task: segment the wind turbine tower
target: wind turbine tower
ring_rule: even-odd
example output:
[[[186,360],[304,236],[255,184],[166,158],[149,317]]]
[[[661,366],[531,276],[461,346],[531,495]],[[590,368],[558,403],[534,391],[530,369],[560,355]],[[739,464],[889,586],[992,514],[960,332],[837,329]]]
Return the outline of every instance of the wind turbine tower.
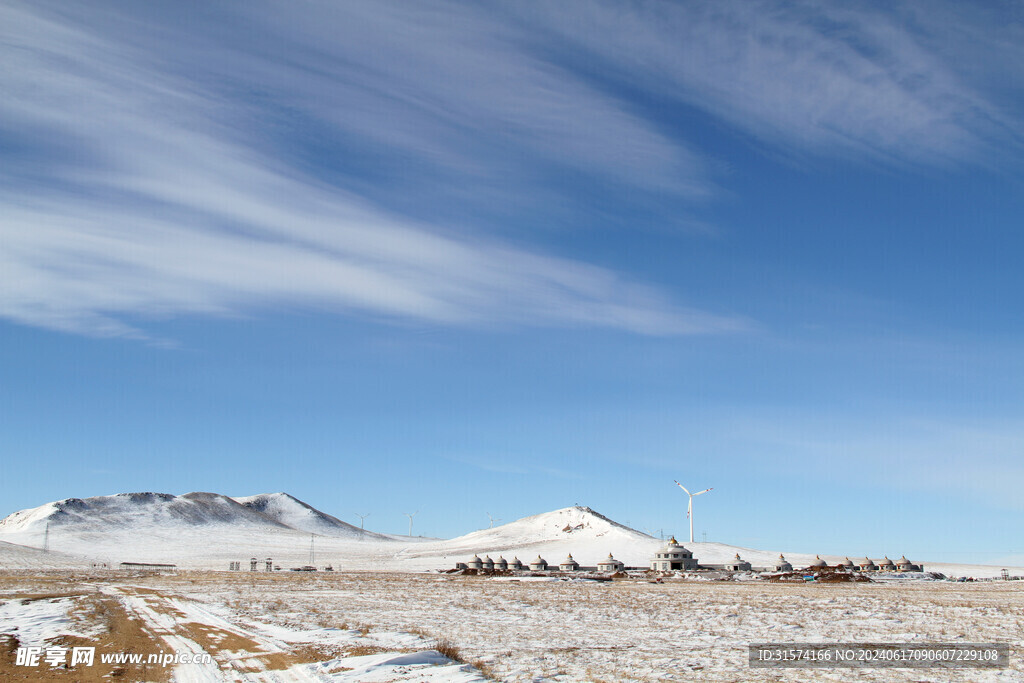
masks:
[[[687,515],[689,520],[690,534],[690,542],[694,543],[693,528],[692,501],[695,496],[711,491],[712,487],[695,493],[690,493],[682,484],[677,481],[674,482],[688,495],[688,504]]]
[[[366,517],[370,516],[371,513],[363,514],[355,513],[355,516],[359,517],[361,522],[360,530],[364,530],[364,521]]]
[[[492,517],[489,513],[485,513],[489,520],[490,524],[489,523],[489,528],[493,528],[494,523],[496,522],[500,522],[501,520],[500,518],[496,518]]]
[[[418,514],[418,510],[413,513],[402,513],[409,517],[409,535],[411,538],[412,534],[413,522],[413,517]]]

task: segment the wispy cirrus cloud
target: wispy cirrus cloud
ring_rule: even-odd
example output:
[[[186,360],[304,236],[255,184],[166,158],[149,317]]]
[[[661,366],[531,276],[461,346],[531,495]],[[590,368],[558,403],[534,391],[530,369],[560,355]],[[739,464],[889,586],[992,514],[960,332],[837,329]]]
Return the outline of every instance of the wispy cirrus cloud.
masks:
[[[944,3],[933,3],[925,10],[913,3],[827,3],[814,0],[787,2],[766,0],[740,3],[642,3],[620,11],[613,3],[590,3],[585,7],[546,3],[540,10],[557,32],[579,50],[585,50],[612,72],[725,121],[771,148],[793,154],[841,155],[896,164],[984,162],[1006,144],[1021,148],[1019,99],[1000,104],[994,96],[996,83],[984,76],[1001,72],[1019,49],[1012,47],[1021,30],[1012,21],[1000,23],[994,11],[967,13]],[[949,31],[961,33],[966,40],[949,42]],[[933,10],[945,18],[936,21]]]
[[[471,124],[494,127],[499,114],[507,120],[510,138],[562,163],[604,168],[610,173],[653,173],[659,158],[668,166],[679,148],[595,97],[561,88],[534,65],[508,62],[508,82],[492,87],[493,95],[517,83],[522,86],[495,102],[472,86],[486,86],[477,58],[466,61],[446,94],[444,82],[417,83],[416,65],[446,57],[449,48],[413,34],[428,30],[403,13],[390,19],[358,6],[338,23],[353,65],[331,47],[339,36],[319,35],[315,16],[298,28],[256,6],[251,9],[264,30],[279,30],[275,51],[216,20],[196,32],[171,30],[157,17],[130,16],[123,7],[85,16],[71,9],[13,5],[4,10],[5,91],[12,93],[0,106],[12,159],[4,172],[0,314],[20,322],[92,334],[143,335],[131,321],[147,316],[190,313],[229,314],[276,306],[307,305],[340,311],[468,325],[578,325],[617,328],[645,334],[680,334],[739,329],[742,321],[674,305],[665,295],[600,267],[504,244],[476,231],[466,234],[383,210],[355,193],[315,177],[289,154],[274,155],[278,125],[294,120],[315,121],[330,135],[380,142],[393,157],[428,158],[433,169],[458,168],[461,175],[492,172],[460,137]],[[397,58],[374,58],[373,43],[386,33]],[[311,148],[318,140],[300,132],[283,138]],[[573,112],[587,115],[586,126],[572,123]],[[606,135],[611,143],[603,146],[585,138]],[[277,117],[280,107],[299,111]]]
[[[684,203],[716,193],[703,143],[646,116],[625,96],[595,79],[595,70],[702,110],[775,148],[943,163],[983,155],[987,136],[1010,118],[964,81],[943,55],[888,14],[810,4],[491,5],[433,2],[409,4],[309,2],[287,7],[271,3],[144,6],[122,3],[9,2],[1,9],[0,134],[0,316],[23,323],[91,334],[143,336],[139,320],[152,315],[231,315],[300,304],[341,312],[467,325],[585,325],[650,334],[678,334],[742,330],[744,320],[684,306],[633,277],[531,246],[531,225],[495,238],[493,215],[531,201],[566,214],[575,204],[550,181],[564,177],[593,193],[610,188],[628,205],[652,193]]]

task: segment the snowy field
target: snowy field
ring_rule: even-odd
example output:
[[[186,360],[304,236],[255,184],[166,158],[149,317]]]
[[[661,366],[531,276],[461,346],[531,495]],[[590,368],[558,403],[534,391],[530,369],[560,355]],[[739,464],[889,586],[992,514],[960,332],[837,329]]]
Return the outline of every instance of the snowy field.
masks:
[[[476,556],[530,561],[539,554],[555,566],[570,553],[583,565],[593,565],[611,553],[630,566],[646,566],[662,542],[584,507],[563,508],[447,540],[379,534],[362,530],[283,493],[234,498],[212,493],[185,494],[135,493],[57,501],[0,519],[0,680],[338,682],[607,681],[707,680],[712,681],[900,680],[915,681],[1024,681],[1024,667],[1016,656],[1024,638],[1024,581],[960,583],[926,580],[923,574],[872,573],[873,582],[771,584],[748,573],[734,581],[712,581],[706,572],[656,583],[641,575],[613,581],[527,577],[488,578],[437,573]],[[747,644],[765,642],[1011,643],[1010,669],[994,670],[874,669],[751,669],[747,662]],[[210,655],[208,660],[177,662],[167,667],[102,661],[87,670],[30,669],[15,663],[18,646],[55,647],[95,646],[97,653]],[[755,566],[771,566],[782,550],[795,567],[808,566],[817,556],[788,549],[752,549],[717,543],[686,543],[703,564],[722,564],[739,554]],[[995,577],[1001,567],[943,564],[912,558],[947,576]],[[116,570],[121,562],[175,563],[178,574],[134,575]],[[267,557],[280,572],[247,572],[252,557],[262,571]],[[314,573],[285,571],[308,564],[320,568]],[[899,547],[871,555],[899,557]],[[845,558],[822,554],[832,566]],[[1010,575],[1024,575],[1024,569],[1008,567]],[[236,562],[244,571],[225,571]]]
[[[384,572],[314,573],[185,572],[169,576],[126,575],[119,572],[0,573],[0,633],[18,637],[21,645],[61,642],[93,643],[102,648],[132,647],[137,651],[209,652],[211,664],[120,672],[121,680],[238,681],[606,681],[707,680],[1024,681],[1024,582],[893,582],[862,584],[770,584],[763,582],[666,581],[658,585],[642,579],[607,582],[542,580],[516,581],[445,575]],[[1010,642],[1010,669],[942,671],[930,669],[796,670],[748,668],[746,644],[764,642]],[[17,671],[10,652],[1,648],[0,678],[11,679]]]

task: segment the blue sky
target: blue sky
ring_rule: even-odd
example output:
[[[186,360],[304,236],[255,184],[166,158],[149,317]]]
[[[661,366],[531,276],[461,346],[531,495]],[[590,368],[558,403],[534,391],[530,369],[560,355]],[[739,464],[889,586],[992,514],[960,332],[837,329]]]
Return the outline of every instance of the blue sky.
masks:
[[[686,499],[671,482],[715,490],[697,502],[696,530],[714,541],[797,551],[993,562],[1021,554],[1024,471],[1024,323],[1020,313],[1024,154],[1024,11],[1015,3],[479,3],[298,2],[61,3],[42,0],[0,6],[0,492],[4,513],[58,499],[140,490],[250,494],[283,490],[351,522],[368,511],[367,528],[400,533],[416,509],[416,532],[447,537],[534,513],[580,503],[641,529],[684,532]]]

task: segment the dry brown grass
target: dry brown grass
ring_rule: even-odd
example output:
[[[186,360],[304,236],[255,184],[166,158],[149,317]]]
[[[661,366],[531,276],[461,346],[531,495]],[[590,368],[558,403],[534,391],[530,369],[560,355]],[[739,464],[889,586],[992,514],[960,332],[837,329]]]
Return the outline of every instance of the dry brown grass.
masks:
[[[360,656],[379,654],[388,651],[387,649],[377,646],[371,645],[362,645],[344,648],[335,656],[339,657]]]
[[[454,642],[447,638],[441,638],[436,641],[434,648],[437,652],[450,659],[457,662],[464,662],[461,655],[459,648]]]
[[[476,660],[470,663],[486,680],[499,680],[497,675],[489,663],[482,660]]]

